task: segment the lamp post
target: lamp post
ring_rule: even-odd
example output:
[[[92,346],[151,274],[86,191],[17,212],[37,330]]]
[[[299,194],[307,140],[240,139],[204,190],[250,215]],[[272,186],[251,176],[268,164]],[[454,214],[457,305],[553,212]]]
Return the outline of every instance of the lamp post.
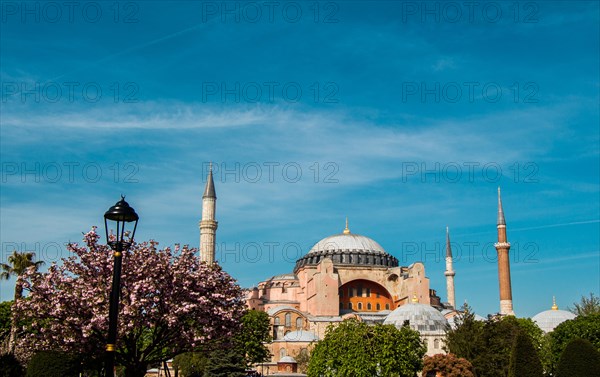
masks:
[[[117,328],[120,293],[120,283],[122,260],[122,252],[128,250],[133,241],[139,217],[133,208],[125,201],[125,197],[121,195],[121,199],[113,206],[109,208],[104,215],[105,226],[107,243],[113,251],[114,263],[113,275],[109,311],[109,327],[105,358],[105,377],[114,377],[115,354],[116,348]],[[108,221],[115,222],[116,233],[111,241],[109,237],[109,228]],[[130,232],[125,230],[125,224],[129,222],[135,222],[130,236],[126,241],[125,237]]]

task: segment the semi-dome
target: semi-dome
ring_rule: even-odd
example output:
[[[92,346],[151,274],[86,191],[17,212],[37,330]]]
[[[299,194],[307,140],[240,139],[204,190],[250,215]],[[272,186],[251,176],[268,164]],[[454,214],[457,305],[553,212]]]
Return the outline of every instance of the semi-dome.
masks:
[[[311,331],[301,330],[297,330],[299,331],[292,331],[285,334],[283,339],[284,341],[293,342],[309,342],[318,341],[319,339],[315,333]]]
[[[279,363],[297,363],[297,362],[293,357],[289,356],[283,356],[279,361]]]
[[[554,300],[551,310],[547,310],[537,314],[532,319],[543,331],[547,333],[553,331],[555,327],[556,327],[563,322],[576,318],[575,314],[568,311],[559,310]]]
[[[295,271],[304,266],[309,265],[316,265],[325,258],[330,258],[335,265],[363,265],[387,267],[398,267],[398,260],[386,252],[381,245],[371,238],[362,235],[351,233],[346,222],[346,227],[342,233],[333,235],[322,239],[313,246],[306,255],[299,259],[296,263]]]
[[[416,330],[423,334],[434,333],[443,333],[446,329],[448,323],[444,316],[436,309],[429,305],[417,303],[408,303],[397,308],[388,315],[384,321],[384,324],[392,324],[398,327],[402,327],[406,320],[412,330]]]

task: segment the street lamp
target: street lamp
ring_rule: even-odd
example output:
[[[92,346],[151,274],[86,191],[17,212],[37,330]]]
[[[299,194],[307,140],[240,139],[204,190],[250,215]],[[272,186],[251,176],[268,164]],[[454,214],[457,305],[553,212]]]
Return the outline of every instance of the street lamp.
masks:
[[[121,200],[107,210],[104,216],[107,244],[113,249],[114,264],[112,285],[110,298],[109,317],[109,327],[108,338],[106,346],[105,363],[105,377],[114,377],[115,353],[116,349],[117,327],[118,313],[120,294],[120,281],[122,261],[122,252],[128,250],[133,241],[139,217],[133,208],[125,201],[125,197],[121,195]],[[109,228],[108,221],[116,222],[116,233],[113,239],[109,239]],[[131,234],[125,230],[125,224],[129,222],[135,222]],[[130,236],[126,240],[126,236]]]

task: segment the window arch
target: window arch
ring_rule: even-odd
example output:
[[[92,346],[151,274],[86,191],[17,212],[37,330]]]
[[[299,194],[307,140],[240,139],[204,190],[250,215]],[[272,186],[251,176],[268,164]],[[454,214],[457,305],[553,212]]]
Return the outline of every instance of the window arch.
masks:
[[[274,325],[280,325],[280,319],[279,317],[275,317],[274,320]]]
[[[371,303],[367,303],[367,310],[370,311],[372,310],[372,304]]]
[[[362,310],[363,307],[361,302],[360,301],[357,305],[357,309],[360,310]]]
[[[390,310],[390,305],[386,303],[385,305],[385,309],[388,310]]]
[[[303,321],[302,317],[298,317],[296,320],[296,328],[298,329],[302,329],[303,327]]]
[[[435,349],[439,349],[440,341],[439,339],[434,339],[434,347]]]
[[[285,326],[287,327],[291,327],[291,312],[290,314],[289,312],[285,314]]]
[[[348,309],[352,310],[352,302],[349,302],[348,305]]]
[[[379,311],[381,310],[381,306],[380,303],[377,303],[376,306],[376,310]]]

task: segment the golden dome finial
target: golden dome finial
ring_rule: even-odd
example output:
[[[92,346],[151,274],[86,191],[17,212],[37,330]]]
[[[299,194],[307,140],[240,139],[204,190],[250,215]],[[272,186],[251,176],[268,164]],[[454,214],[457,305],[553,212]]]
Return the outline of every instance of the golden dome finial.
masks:
[[[412,303],[417,303],[419,302],[416,294],[413,294]]]
[[[343,234],[350,234],[350,231],[348,225],[348,217],[346,217],[345,225],[345,229],[343,230]]]
[[[558,310],[558,305],[557,307],[555,296],[553,296],[553,304],[551,308],[551,310]]]

